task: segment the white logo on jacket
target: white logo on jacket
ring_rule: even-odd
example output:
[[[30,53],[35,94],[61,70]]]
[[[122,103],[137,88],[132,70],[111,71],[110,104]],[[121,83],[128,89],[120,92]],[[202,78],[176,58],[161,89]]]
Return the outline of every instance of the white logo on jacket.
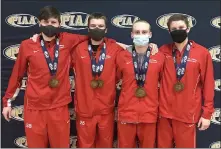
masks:
[[[197,59],[193,58],[188,58],[187,60],[188,62],[192,62],[196,63],[197,61]],[[172,56],[168,56],[167,54],[166,58],[168,59],[173,58]],[[173,59],[173,61],[174,61],[174,60]],[[186,61],[186,60],[185,59],[185,61]]]
[[[106,55],[106,58],[104,59],[110,59],[112,57],[110,55]]]
[[[122,124],[124,125],[128,123],[124,122],[121,121],[121,125]]]
[[[39,52],[39,50],[35,50],[33,51],[34,53]]]
[[[154,59],[150,59],[149,63],[157,63],[158,61]]]
[[[59,48],[64,48],[64,45],[59,45]]]
[[[174,57],[170,56],[166,55],[166,58],[172,58]]]
[[[86,58],[88,56],[81,56],[82,59]]]
[[[85,125],[85,121],[80,121],[80,125]]]
[[[192,62],[196,63],[198,61],[196,59],[192,58],[188,58],[187,62],[188,60],[188,62]]]
[[[133,61],[128,61],[130,62],[126,62],[126,64],[129,64]]]
[[[32,128],[32,124],[26,123],[25,127],[28,128]]]

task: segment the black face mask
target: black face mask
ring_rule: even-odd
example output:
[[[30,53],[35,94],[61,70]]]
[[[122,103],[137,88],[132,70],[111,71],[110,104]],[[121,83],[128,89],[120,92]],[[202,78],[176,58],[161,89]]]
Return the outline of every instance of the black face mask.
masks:
[[[40,26],[40,32],[44,33],[47,37],[52,37],[59,33],[59,27],[55,27],[51,25],[46,25],[48,26]]]
[[[186,30],[173,30],[175,31],[171,31],[170,34],[174,42],[178,43],[182,43],[187,37],[187,33]]]
[[[89,27],[89,35],[93,40],[98,41],[102,40],[103,39],[105,35],[105,30],[107,29],[98,29],[100,28],[90,29]]]

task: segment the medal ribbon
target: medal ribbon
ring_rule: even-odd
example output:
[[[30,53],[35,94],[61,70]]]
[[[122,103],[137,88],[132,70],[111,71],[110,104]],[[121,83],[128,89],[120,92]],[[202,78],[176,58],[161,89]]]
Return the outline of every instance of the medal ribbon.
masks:
[[[139,69],[138,62],[138,55],[136,51],[134,46],[133,45],[132,53],[133,63],[135,75],[135,77],[137,84],[139,87],[143,87],[145,83],[146,77],[146,75],[148,68],[150,57],[150,50],[149,46],[144,57],[143,63],[142,64],[140,68]]]
[[[104,43],[99,57],[98,64],[96,61],[95,57],[93,57],[93,55],[92,48],[90,44],[88,46],[88,51],[90,56],[91,62],[92,73],[93,77],[94,77],[98,76],[99,78],[104,68],[104,66],[106,55],[106,44]]]
[[[57,71],[58,65],[59,49],[59,40],[57,37],[56,42],[56,43],[54,51],[54,61],[51,60],[50,56],[46,47],[43,40],[42,35],[40,38],[41,45],[44,55],[45,58],[50,72],[51,76],[55,76]]]
[[[186,70],[186,66],[189,55],[190,49],[192,44],[189,42],[187,45],[182,58],[181,61],[181,63],[179,64],[177,64],[176,57],[176,50],[178,49],[173,49],[172,53],[173,55],[174,63],[176,71],[176,76],[179,82],[181,80],[184,75]]]

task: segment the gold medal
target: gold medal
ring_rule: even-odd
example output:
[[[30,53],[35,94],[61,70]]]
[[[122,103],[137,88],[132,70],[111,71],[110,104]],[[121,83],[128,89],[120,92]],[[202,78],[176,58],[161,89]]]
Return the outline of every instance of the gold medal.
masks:
[[[54,88],[58,87],[59,83],[59,79],[58,81],[54,76],[53,78],[51,78],[49,82],[49,86],[52,88]]]
[[[174,90],[177,92],[179,92],[183,90],[184,88],[184,84],[180,82],[177,82],[174,86]]]
[[[101,80],[96,81],[98,82],[98,88],[102,88],[104,83],[104,82],[105,81]]]
[[[100,85],[99,84],[97,80],[92,80],[90,84],[91,88],[95,89],[96,88]]]
[[[146,92],[144,88],[142,87],[138,87],[136,90],[135,95],[136,97],[141,98],[146,96]]]

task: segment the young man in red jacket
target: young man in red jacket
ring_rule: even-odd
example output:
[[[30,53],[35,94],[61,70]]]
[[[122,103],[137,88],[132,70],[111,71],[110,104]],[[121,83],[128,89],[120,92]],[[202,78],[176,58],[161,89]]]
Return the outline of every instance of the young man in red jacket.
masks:
[[[76,120],[78,143],[78,147],[88,148],[91,147],[95,147],[99,148],[103,147],[108,148],[112,148],[113,142],[114,114],[114,109],[116,94],[116,82],[117,84],[116,76],[116,72],[117,67],[116,60],[119,55],[120,51],[124,50],[113,41],[105,37],[105,35],[107,32],[107,18],[101,13],[94,13],[89,16],[88,23],[88,32],[90,39],[79,44],[74,51],[72,55],[74,69],[75,71],[75,94],[74,103],[76,114]]]
[[[14,100],[18,92],[18,88],[20,88],[22,79],[25,73],[28,75],[27,86],[24,99],[24,122],[26,135],[27,139],[28,147],[41,148],[48,148],[48,142],[50,142],[50,147],[57,148],[61,147],[64,148],[69,148],[70,140],[69,141],[70,133],[70,125],[68,105],[71,101],[70,90],[69,71],[71,58],[70,55],[74,46],[86,39],[88,37],[75,34],[65,33],[59,33],[60,21],[60,13],[56,8],[48,6],[41,9],[39,16],[38,16],[41,34],[35,42],[30,39],[22,41],[19,49],[19,53],[10,78],[7,90],[3,99],[3,114],[6,120],[9,121],[11,112],[11,101]]]
[[[107,33],[107,18],[103,14],[99,13],[94,13],[89,16],[88,23],[88,32],[90,39],[79,44],[74,51],[72,55],[73,63],[75,74],[75,92],[74,103],[76,114],[76,122],[78,142],[77,146],[81,148],[98,147],[105,147],[112,148],[113,142],[114,114],[114,108],[116,81],[116,58],[119,52],[124,50],[119,46],[111,39],[105,38],[105,34]]]
[[[167,25],[171,36],[174,42],[174,43],[163,45],[159,50],[164,53],[166,57],[164,71],[160,86],[159,110],[158,133],[158,139],[157,141],[158,147],[171,148],[174,142],[176,147],[181,148],[192,148],[196,147],[196,124],[200,130],[205,130],[209,127],[212,114],[214,110],[214,85],[213,66],[211,57],[209,51],[204,47],[191,40],[188,39],[188,34],[190,30],[187,18],[186,16],[179,14],[175,14],[169,18]]]
[[[118,73],[122,78],[122,87],[120,96],[118,104],[118,147],[123,148],[131,148],[136,147],[137,138],[139,143],[138,143],[140,148],[155,148],[156,130],[156,125],[158,114],[158,84],[162,76],[164,62],[165,56],[160,52],[155,55],[150,55],[150,51],[149,40],[152,36],[150,24],[143,20],[137,20],[133,25],[131,35],[134,45],[129,48],[128,51],[122,51],[117,58]]]

